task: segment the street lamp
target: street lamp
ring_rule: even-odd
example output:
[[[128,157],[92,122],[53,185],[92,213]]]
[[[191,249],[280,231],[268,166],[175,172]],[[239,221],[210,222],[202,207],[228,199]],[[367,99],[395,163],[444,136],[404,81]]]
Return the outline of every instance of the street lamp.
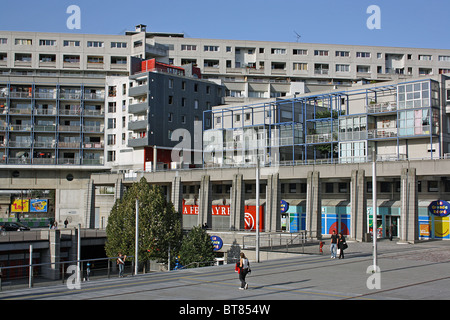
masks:
[[[376,160],[376,156],[375,149],[373,150],[372,175],[372,196],[373,206],[372,210],[373,222],[373,230],[372,234],[373,242],[373,273],[376,273],[377,267],[377,183]]]

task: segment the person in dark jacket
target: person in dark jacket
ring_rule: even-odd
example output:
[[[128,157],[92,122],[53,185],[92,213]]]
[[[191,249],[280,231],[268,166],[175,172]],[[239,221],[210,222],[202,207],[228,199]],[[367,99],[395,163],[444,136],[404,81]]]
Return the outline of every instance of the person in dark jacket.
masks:
[[[345,237],[341,234],[343,233],[339,233],[338,235],[337,244],[337,248],[340,250],[339,259],[344,259],[344,251],[347,247]]]

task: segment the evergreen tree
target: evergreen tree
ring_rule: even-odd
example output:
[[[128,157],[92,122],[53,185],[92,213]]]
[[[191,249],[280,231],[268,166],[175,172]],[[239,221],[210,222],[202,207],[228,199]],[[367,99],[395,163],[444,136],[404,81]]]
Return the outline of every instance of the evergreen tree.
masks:
[[[197,266],[196,264],[190,265],[191,263],[196,262],[200,262],[199,267],[211,265],[211,262],[215,260],[214,248],[210,237],[205,230],[198,226],[192,229],[183,239],[179,253],[180,259],[181,264],[192,268]]]
[[[173,204],[167,202],[161,187],[157,186],[150,187],[146,179],[142,178],[140,181],[132,185],[125,193],[122,199],[118,199],[111,210],[106,230],[107,240],[105,247],[106,252],[109,257],[115,257],[119,251],[128,256],[134,256],[135,252],[135,221],[136,199],[139,199],[139,248],[138,257],[139,261],[143,262],[151,259],[155,259],[159,262],[166,263],[168,258],[168,250],[170,245],[172,256],[176,256],[173,252],[177,252],[182,237],[181,222],[181,217],[179,213],[175,211]]]

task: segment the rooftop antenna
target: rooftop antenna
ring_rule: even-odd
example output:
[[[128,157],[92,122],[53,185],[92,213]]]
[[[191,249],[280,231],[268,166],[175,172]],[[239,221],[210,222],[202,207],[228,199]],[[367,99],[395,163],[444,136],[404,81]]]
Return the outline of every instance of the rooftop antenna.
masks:
[[[301,37],[300,33],[299,35],[294,29],[294,32],[296,36],[297,40],[295,41],[298,43]]]

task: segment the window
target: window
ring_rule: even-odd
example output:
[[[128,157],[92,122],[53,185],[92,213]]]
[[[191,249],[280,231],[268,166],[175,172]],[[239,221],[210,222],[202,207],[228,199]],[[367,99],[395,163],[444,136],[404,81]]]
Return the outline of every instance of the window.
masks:
[[[39,43],[40,46],[56,46],[56,40],[40,40]]]
[[[80,47],[80,41],[70,40],[64,40],[63,42],[63,46],[66,47]]]
[[[357,58],[369,58],[371,57],[371,53],[369,52],[357,52],[356,55]]]
[[[87,58],[87,62],[90,63],[99,64],[103,64],[104,62],[104,58],[101,56],[88,56]]]
[[[116,127],[116,119],[114,118],[109,118],[108,121],[108,129],[115,129]]]
[[[56,55],[52,54],[40,54],[39,57],[39,61],[42,62],[56,62]]]
[[[389,182],[381,182],[380,185],[380,192],[383,193],[387,193],[391,192],[391,184],[393,183]]]
[[[430,61],[432,60],[432,56],[430,55],[419,55],[419,57],[418,57],[420,61]]]
[[[108,113],[116,113],[116,102],[109,102],[108,105]]]
[[[431,105],[430,98],[430,82],[420,82],[418,83],[413,83],[401,85],[398,86],[398,108],[401,109],[417,108],[424,107],[428,107]]]
[[[349,72],[350,70],[350,65],[338,64],[336,66],[336,72]]]
[[[350,56],[350,52],[348,51],[336,51],[336,57],[348,57]]]
[[[372,72],[370,70],[370,66],[362,66],[358,65],[357,68],[357,72],[360,73],[368,73]]]
[[[173,113],[168,113],[168,122],[172,122],[173,120]]]
[[[290,183],[289,186],[289,193],[296,193],[297,191],[297,185],[294,183]]]
[[[439,56],[438,60],[441,61],[443,61],[450,62],[450,56]],[[1,40],[0,42],[1,44]]]
[[[111,48],[127,48],[127,43],[125,42],[111,42]]]
[[[332,183],[325,183],[325,193],[332,193],[334,192],[333,188],[334,184]]]
[[[271,50],[271,54],[283,55],[286,54],[286,49],[282,48],[272,48]]]
[[[327,56],[329,55],[329,51],[327,50],[315,50],[314,53],[315,56]]]
[[[214,52],[218,52],[219,50],[219,46],[204,46],[204,51],[207,52],[205,51]]]
[[[22,62],[31,62],[32,60],[32,54],[24,54],[16,53],[15,56],[15,61]]]
[[[197,46],[195,45],[181,45],[181,50],[184,51],[195,51],[197,50]]]
[[[112,146],[116,144],[116,135],[114,134],[108,134],[107,138],[107,142],[108,146]]]
[[[7,38],[0,38],[0,45],[5,44],[7,44],[8,40]]]
[[[303,49],[293,49],[293,55],[307,55],[307,50]]]
[[[181,115],[181,122],[182,124],[186,124],[186,115]]]
[[[64,63],[80,63],[80,56],[78,55],[64,55],[63,57]]]
[[[107,160],[108,162],[112,162],[116,160],[116,152],[114,151],[108,151],[107,154]]]
[[[306,63],[293,63],[293,70],[296,71],[294,70],[303,71],[307,71],[308,69],[308,64]]]
[[[174,85],[174,80],[173,79],[169,79],[168,86],[170,89],[173,89]]]
[[[88,41],[87,43],[87,47],[102,48],[104,47],[104,42],[100,41]]]
[[[439,188],[438,181],[428,181],[428,192],[438,192],[439,190]]]
[[[200,101],[196,100],[194,102],[194,109],[198,109],[199,107],[199,102]]]
[[[126,65],[127,63],[127,57],[113,57],[115,56],[111,57],[111,64],[115,64]]]
[[[15,45],[32,45],[32,39],[15,39]]]
[[[447,96],[446,100],[449,101],[450,101],[450,89],[448,89],[446,90]]]

